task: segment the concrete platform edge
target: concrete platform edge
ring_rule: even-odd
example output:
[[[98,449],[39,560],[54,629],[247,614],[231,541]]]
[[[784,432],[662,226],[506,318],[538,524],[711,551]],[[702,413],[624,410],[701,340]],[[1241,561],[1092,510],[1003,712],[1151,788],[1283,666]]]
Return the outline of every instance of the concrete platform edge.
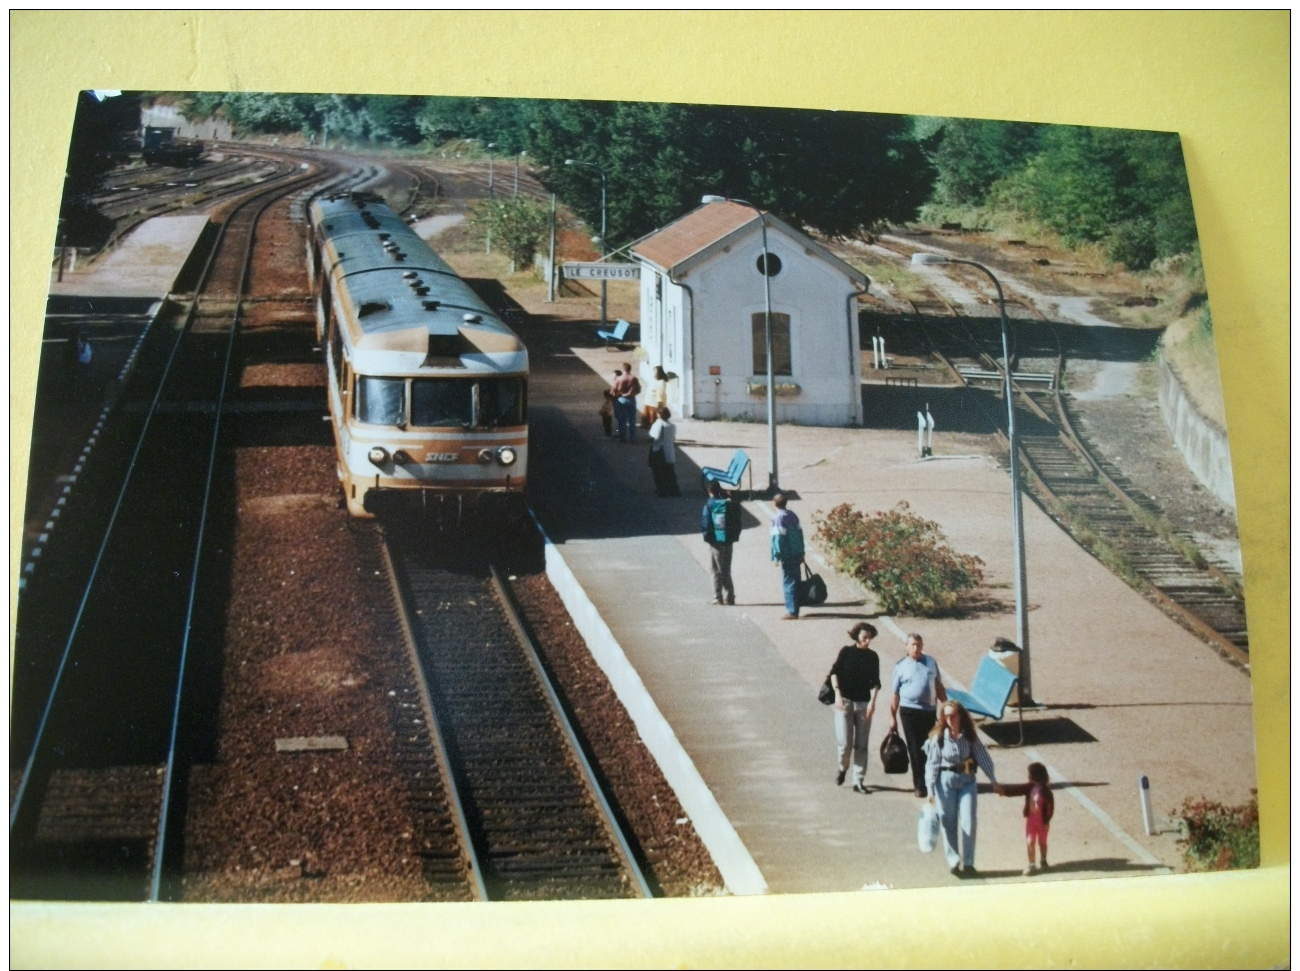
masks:
[[[627,656],[557,548],[538,521],[537,526],[544,539],[546,573],[587,644],[588,648],[635,724],[640,735],[682,805],[720,871],[729,892],[739,895],[767,894],[769,888],[765,878],[663,714],[659,710]]]

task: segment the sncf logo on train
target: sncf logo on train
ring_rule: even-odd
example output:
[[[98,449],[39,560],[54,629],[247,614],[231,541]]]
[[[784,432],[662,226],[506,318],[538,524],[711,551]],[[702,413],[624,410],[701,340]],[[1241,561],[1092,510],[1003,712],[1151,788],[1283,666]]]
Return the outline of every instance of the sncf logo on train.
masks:
[[[459,453],[455,452],[446,452],[442,453],[426,453],[426,463],[453,463],[459,461]]]

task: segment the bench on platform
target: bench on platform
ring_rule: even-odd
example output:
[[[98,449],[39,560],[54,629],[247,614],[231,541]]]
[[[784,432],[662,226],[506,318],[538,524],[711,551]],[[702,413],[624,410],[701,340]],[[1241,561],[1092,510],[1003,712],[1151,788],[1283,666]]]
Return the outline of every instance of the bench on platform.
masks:
[[[607,349],[612,344],[618,345],[622,343],[630,327],[628,320],[619,319],[612,331],[598,330],[597,333],[598,337],[602,338]]]
[[[948,698],[958,701],[973,715],[1001,720],[1013,689],[1017,686],[1019,678],[990,657],[986,656],[982,659],[969,693],[948,687],[947,692]],[[1023,707],[1018,706],[1019,728],[1019,745],[1024,745]]]
[[[749,458],[743,450],[737,449],[727,469],[722,469],[707,467],[702,469],[703,484],[706,492],[710,483],[715,481],[733,490],[738,488],[745,473],[749,470],[749,494],[751,498],[753,494],[752,483],[752,471]]]

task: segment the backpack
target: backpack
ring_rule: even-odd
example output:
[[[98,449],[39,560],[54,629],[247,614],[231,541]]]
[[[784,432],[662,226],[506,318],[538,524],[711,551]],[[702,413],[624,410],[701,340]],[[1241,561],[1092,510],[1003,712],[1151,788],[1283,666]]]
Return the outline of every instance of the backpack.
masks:
[[[728,500],[717,498],[709,500],[709,512],[713,538],[718,544],[725,544],[727,540],[727,520]]]

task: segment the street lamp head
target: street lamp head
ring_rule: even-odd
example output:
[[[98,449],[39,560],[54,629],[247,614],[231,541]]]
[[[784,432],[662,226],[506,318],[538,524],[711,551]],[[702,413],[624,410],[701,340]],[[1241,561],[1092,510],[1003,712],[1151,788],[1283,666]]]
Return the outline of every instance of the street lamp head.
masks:
[[[912,255],[911,262],[914,265],[932,265],[945,264],[949,262],[949,258],[933,253],[917,252]]]

